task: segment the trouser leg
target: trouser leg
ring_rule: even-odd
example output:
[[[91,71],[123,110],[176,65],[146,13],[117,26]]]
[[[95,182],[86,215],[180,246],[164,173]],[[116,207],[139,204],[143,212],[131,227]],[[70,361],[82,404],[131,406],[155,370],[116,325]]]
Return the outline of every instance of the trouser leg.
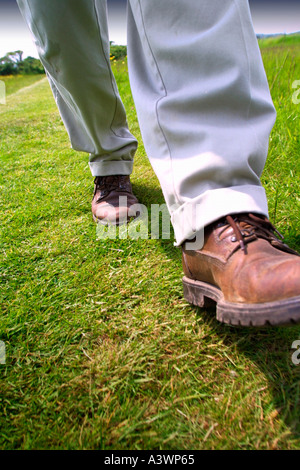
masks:
[[[129,0],[128,25],[128,53],[130,80],[145,147],[153,167],[159,179],[171,216],[178,245],[205,226],[229,213],[254,212],[267,215],[267,205],[265,193],[259,180],[267,157],[269,135],[275,121],[275,112],[252,23],[247,0]]]
[[[93,175],[131,174],[133,159],[137,146],[137,142],[128,129],[125,113],[110,66],[106,0],[17,0],[21,11],[29,26],[35,39],[40,58],[44,66],[56,101],[62,118],[69,135],[72,148],[90,153],[90,167]]]

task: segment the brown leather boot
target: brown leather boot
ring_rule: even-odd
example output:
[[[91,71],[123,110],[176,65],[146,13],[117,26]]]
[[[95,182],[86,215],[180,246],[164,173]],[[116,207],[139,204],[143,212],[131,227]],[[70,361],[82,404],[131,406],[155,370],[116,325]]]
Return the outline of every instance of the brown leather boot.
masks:
[[[139,202],[133,193],[129,175],[112,175],[110,176],[96,176],[94,182],[94,193],[92,203],[92,210],[94,221],[109,225],[117,225],[128,222],[133,216],[129,214],[130,207]],[[137,216],[138,212],[133,211],[133,214]]]
[[[183,279],[184,295],[187,301],[197,306],[206,307],[216,302],[217,320],[234,325],[251,326],[278,325],[294,324],[300,322],[300,255],[284,244],[279,233],[265,217],[252,214],[237,214],[228,216],[205,228],[204,244],[202,250],[188,251],[182,246],[183,256],[183,267],[185,275]]]

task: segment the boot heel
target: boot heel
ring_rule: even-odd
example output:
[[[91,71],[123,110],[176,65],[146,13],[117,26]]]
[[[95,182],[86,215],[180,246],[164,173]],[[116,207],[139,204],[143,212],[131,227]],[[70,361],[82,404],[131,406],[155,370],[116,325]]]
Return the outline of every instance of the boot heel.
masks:
[[[209,290],[205,289],[196,281],[191,280],[186,277],[184,277],[182,281],[183,283],[183,288],[184,298],[190,303],[201,308],[214,308],[216,304],[216,301],[213,296],[210,295]]]

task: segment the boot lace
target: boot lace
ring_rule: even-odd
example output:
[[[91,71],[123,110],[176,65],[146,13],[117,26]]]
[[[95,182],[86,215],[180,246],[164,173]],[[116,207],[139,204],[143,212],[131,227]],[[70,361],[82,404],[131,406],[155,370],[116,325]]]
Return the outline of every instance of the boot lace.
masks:
[[[235,233],[231,240],[234,242],[238,241],[239,243],[234,250],[234,252],[240,248],[246,255],[247,251],[247,244],[259,238],[264,239],[271,243],[274,246],[284,251],[297,255],[299,254],[283,243],[283,236],[266,217],[249,213],[247,214],[239,214],[226,216],[224,221],[218,226],[224,226],[224,229],[219,234],[220,237],[230,225]]]
[[[94,191],[93,198],[99,190],[100,194],[96,202],[100,201],[112,191],[130,191],[130,183],[128,183],[128,177],[124,175],[112,175],[108,176],[96,176],[94,180]]]

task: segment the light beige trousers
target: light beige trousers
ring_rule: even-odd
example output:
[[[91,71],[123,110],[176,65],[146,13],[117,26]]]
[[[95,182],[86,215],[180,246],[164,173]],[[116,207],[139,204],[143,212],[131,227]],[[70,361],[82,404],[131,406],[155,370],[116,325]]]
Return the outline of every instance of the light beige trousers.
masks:
[[[151,163],[159,179],[170,214],[178,245],[203,227],[229,213],[245,212],[268,213],[266,198],[260,179],[267,155],[269,137],[275,118],[275,112],[252,23],[247,0],[128,0],[128,54],[129,76],[144,144]],[[137,142],[128,129],[125,112],[110,66],[106,0],[18,0],[18,4],[34,36],[40,57],[46,70],[60,113],[70,137],[72,148],[90,153],[90,167],[93,175],[131,174]]]

